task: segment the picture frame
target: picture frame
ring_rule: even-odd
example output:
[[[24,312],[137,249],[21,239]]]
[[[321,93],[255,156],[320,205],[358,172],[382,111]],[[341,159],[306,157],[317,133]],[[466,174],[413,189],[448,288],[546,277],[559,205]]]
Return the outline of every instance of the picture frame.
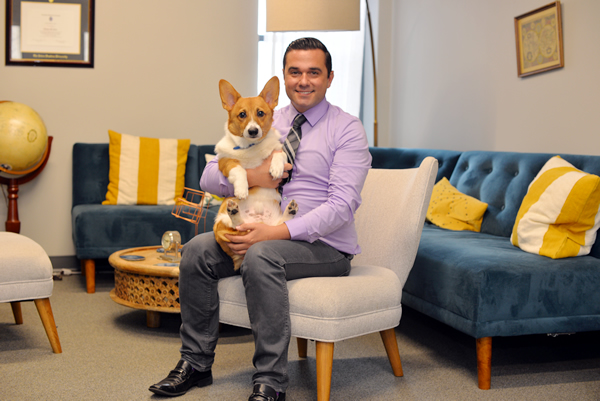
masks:
[[[559,0],[514,18],[516,42],[518,76],[523,77],[559,68],[564,67],[563,39],[562,34],[561,5]]]
[[[5,65],[10,66],[44,66],[94,68],[94,20],[95,0],[6,0],[6,44]]]

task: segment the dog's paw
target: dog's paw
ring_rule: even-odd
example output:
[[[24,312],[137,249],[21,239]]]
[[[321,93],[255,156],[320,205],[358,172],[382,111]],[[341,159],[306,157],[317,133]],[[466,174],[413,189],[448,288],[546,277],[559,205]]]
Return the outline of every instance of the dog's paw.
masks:
[[[287,157],[284,152],[275,152],[272,158],[269,171],[273,179],[280,179],[283,175],[285,164]]]
[[[273,179],[278,179],[282,177],[284,169],[282,164],[271,163],[271,165],[269,171]]]
[[[287,205],[285,213],[291,217],[295,216],[297,214],[299,207],[296,201],[295,200],[291,200],[289,204]]]
[[[226,206],[227,213],[231,221],[232,227],[236,227],[244,223],[243,219],[238,202],[234,199],[228,199]]]
[[[229,199],[226,206],[228,215],[232,218],[239,214],[239,207],[238,203],[234,200],[233,199]]]
[[[248,188],[246,187],[234,187],[234,196],[241,200],[245,200],[248,196]]]

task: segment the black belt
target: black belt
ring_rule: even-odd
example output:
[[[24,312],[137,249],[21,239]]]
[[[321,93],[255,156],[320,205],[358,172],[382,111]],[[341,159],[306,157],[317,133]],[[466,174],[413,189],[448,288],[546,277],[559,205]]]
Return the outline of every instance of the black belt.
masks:
[[[349,254],[344,252],[339,251],[341,254],[349,260],[352,260],[354,256],[353,254]]]

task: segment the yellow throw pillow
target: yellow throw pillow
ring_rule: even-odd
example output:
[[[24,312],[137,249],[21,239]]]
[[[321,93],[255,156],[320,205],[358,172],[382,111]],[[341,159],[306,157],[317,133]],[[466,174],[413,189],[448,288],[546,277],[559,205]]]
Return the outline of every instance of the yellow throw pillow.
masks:
[[[434,186],[431,199],[426,217],[428,221],[442,228],[459,231],[464,230],[480,232],[484,214],[487,209],[488,204],[481,201],[473,197],[463,194],[450,184],[448,180],[444,177]]]
[[[585,255],[589,253],[595,241],[600,222],[599,206],[600,202],[600,177],[577,169],[559,156],[555,156],[546,163],[531,183],[519,209],[511,237],[512,244],[528,252],[543,255],[554,259]]]
[[[190,143],[190,139],[161,139],[140,137],[119,133],[109,130],[109,158],[110,162],[108,191],[103,205],[171,205],[175,203],[175,198],[183,196],[185,180],[185,170]]]

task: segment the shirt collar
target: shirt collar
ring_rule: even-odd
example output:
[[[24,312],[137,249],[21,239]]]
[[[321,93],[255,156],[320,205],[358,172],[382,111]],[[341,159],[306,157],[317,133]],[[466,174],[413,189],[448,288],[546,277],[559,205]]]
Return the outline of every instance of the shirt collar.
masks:
[[[329,107],[329,102],[324,98],[321,102],[310,109],[303,113],[310,125],[313,126],[325,115]],[[292,104],[290,104],[290,114],[289,116],[291,122],[299,112],[296,110]]]

